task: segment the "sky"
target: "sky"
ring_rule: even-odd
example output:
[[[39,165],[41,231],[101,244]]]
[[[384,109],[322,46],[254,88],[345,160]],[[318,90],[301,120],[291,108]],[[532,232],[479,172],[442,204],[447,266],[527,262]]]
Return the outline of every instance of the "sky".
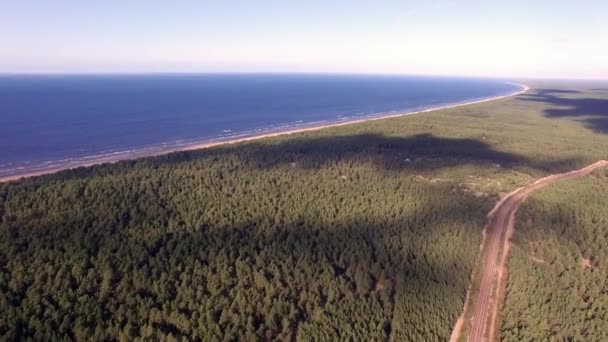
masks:
[[[121,73],[162,72],[307,72],[460,75],[464,76],[608,79],[608,0],[538,0],[378,1],[276,0],[183,0],[179,1],[139,0],[70,1],[66,0],[22,0],[0,2],[0,73]]]

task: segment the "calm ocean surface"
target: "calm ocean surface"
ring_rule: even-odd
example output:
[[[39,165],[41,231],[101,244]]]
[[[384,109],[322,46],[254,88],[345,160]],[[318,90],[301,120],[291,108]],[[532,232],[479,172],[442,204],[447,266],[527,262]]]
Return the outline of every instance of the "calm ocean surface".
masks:
[[[249,74],[83,76],[0,76],[0,177],[65,166],[112,156],[122,157],[153,153],[208,141],[224,140],[263,133],[434,107],[511,93],[520,88],[516,85],[497,80],[427,77],[339,75]]]

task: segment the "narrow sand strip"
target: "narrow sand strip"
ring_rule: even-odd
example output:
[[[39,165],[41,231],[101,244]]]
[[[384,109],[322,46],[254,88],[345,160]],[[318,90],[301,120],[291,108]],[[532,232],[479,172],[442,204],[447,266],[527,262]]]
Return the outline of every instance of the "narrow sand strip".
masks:
[[[10,181],[47,174],[55,173],[59,171],[71,169],[79,167],[85,167],[107,163],[114,163],[120,161],[137,159],[138,158],[162,155],[174,152],[194,150],[261,139],[264,138],[280,136],[310,131],[314,131],[326,128],[342,126],[364,122],[424,113],[492,101],[514,96],[527,92],[530,88],[526,84],[510,83],[521,87],[521,90],[509,94],[478,100],[431,108],[417,111],[360,119],[295,129],[268,133],[235,139],[196,144],[170,149],[163,150],[159,152],[136,152],[127,155],[103,157],[84,162],[82,161],[64,165],[59,167],[46,169],[7,176],[0,178],[0,182],[5,182]]]

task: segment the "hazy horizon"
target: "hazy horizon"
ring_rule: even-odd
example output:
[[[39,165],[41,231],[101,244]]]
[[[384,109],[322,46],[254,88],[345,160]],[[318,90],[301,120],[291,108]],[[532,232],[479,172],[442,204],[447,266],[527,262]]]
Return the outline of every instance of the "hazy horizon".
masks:
[[[558,81],[581,82],[608,82],[608,76],[604,78],[565,77],[535,76],[496,76],[453,74],[406,73],[343,72],[317,71],[289,71],[284,71],[131,71],[28,71],[14,72],[4,71],[0,71],[0,77],[39,76],[43,77],[47,76],[51,77],[56,76],[148,76],[174,75],[176,76],[185,75],[249,75],[320,75],[353,76],[424,77],[476,79],[498,80],[508,82],[524,82],[528,80],[539,81]]]
[[[0,4],[0,74],[131,74],[154,73],[315,73],[458,76],[494,78],[608,79],[608,44],[598,44],[598,38],[608,33],[608,24],[602,16],[608,12],[608,4],[601,1],[589,1],[583,6],[564,1],[542,1],[531,3],[518,0],[499,4],[472,0],[460,2],[385,1],[380,4],[364,1],[327,3],[315,1],[305,3],[260,1],[255,3],[191,1],[168,5],[158,1],[122,3],[114,0],[95,4],[73,3],[62,0],[39,5],[25,2]]]

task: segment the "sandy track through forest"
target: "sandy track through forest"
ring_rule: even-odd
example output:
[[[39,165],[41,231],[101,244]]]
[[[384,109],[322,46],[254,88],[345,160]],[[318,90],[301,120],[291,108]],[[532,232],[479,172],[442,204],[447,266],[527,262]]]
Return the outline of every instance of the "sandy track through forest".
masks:
[[[513,231],[516,211],[529,195],[535,191],[556,181],[589,175],[594,170],[608,166],[608,161],[602,160],[579,170],[549,176],[541,179],[530,185],[518,189],[510,193],[499,201],[488,217],[489,221],[486,227],[487,240],[484,249],[485,255],[482,266],[479,290],[476,300],[472,307],[473,313],[468,341],[477,342],[484,341],[484,337],[488,336],[492,340],[496,316],[494,314],[498,308],[495,296],[496,290],[502,286],[501,282],[507,260],[510,236],[509,231]],[[462,324],[456,324],[450,340],[455,342],[459,337]],[[502,248],[503,253],[498,255]],[[465,303],[465,309],[469,303]],[[469,293],[466,298],[470,298]]]

